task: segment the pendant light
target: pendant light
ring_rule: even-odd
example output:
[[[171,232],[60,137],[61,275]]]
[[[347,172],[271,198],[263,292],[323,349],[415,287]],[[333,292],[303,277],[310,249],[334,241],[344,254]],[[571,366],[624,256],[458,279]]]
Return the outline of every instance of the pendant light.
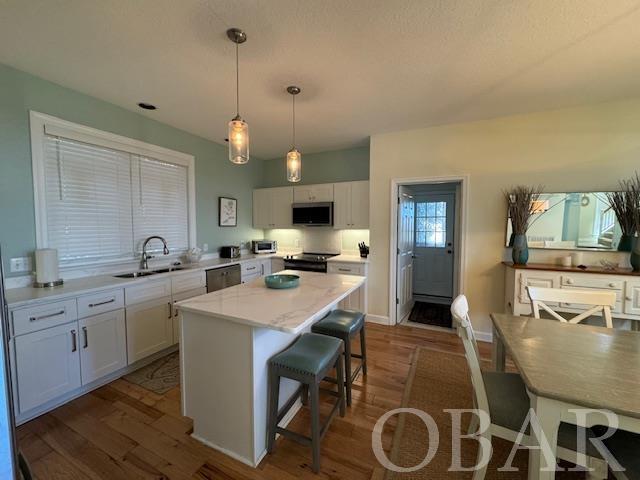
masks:
[[[296,148],[295,143],[295,98],[302,90],[296,86],[289,86],[286,91],[292,95],[292,148],[287,154],[286,158],[287,176],[287,180],[290,182],[299,182],[301,179],[301,153]]]
[[[239,113],[239,56],[238,52],[240,44],[244,43],[247,39],[246,33],[240,29],[236,28],[227,29],[227,35],[230,40],[236,44],[236,116],[229,122],[228,127],[229,159],[233,164],[246,164],[249,160],[249,129],[248,125],[242,118]]]

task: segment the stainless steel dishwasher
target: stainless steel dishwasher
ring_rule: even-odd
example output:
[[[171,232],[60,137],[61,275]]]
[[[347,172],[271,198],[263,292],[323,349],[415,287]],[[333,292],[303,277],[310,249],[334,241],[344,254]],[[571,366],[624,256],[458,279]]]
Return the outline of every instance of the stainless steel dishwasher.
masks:
[[[206,270],[206,284],[208,293],[236,285],[241,284],[241,266],[238,264],[227,267],[215,268]]]

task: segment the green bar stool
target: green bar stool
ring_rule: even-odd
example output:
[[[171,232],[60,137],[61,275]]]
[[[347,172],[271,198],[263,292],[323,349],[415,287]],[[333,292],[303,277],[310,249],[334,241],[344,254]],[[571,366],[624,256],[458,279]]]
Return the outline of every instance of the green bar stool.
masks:
[[[365,376],[367,371],[365,328],[365,317],[363,313],[357,311],[336,309],[331,312],[321,320],[312,326],[312,332],[329,336],[341,339],[344,343],[345,371],[345,377],[338,376],[338,378],[345,378],[347,405],[350,406],[352,402],[352,384],[361,370]],[[351,348],[351,340],[360,332],[361,354],[352,353]],[[351,358],[357,358],[361,360],[360,364],[352,373]]]
[[[312,447],[313,471],[318,474],[320,467],[320,443],[337,411],[344,417],[345,413],[345,396],[344,385],[338,382],[337,394],[332,391],[338,398],[325,424],[321,428],[320,421],[319,386],[326,375],[335,367],[339,378],[344,375],[342,360],[343,344],[339,339],[312,333],[305,333],[293,345],[269,359],[269,392],[267,449],[270,454],[274,451],[276,434],[284,435],[304,445]],[[299,397],[304,404],[310,403],[311,415],[311,438],[307,437],[278,426],[279,423],[295,403]],[[287,378],[300,382],[301,386],[282,408],[278,410],[280,383],[280,378]]]

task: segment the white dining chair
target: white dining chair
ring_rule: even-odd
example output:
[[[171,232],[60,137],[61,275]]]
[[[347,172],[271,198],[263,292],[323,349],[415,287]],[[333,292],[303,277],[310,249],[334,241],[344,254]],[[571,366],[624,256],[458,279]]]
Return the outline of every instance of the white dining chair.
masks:
[[[616,293],[612,291],[600,290],[585,290],[563,289],[527,286],[527,290],[532,303],[533,314],[535,318],[540,318],[540,309],[544,310],[554,318],[562,322],[566,322],[576,324],[581,322],[589,317],[597,314],[601,314],[607,328],[613,328],[611,310],[615,307],[616,299]],[[550,303],[582,305],[587,306],[586,310],[572,318],[568,319],[560,315],[549,305]]]
[[[518,441],[519,433],[529,413],[530,401],[524,382],[518,373],[482,371],[478,347],[469,315],[468,301],[464,295],[459,295],[451,304],[451,312],[464,346],[465,354],[470,372],[474,398],[474,407],[487,413],[490,418],[490,428],[477,434],[491,441],[492,435],[514,443]],[[607,465],[591,442],[587,442],[587,455],[578,455],[576,452],[578,429],[582,427],[562,422],[558,431],[556,457],[592,470],[586,477],[593,480],[607,479]],[[484,480],[488,464],[474,472],[473,480]],[[530,428],[527,426],[526,435],[520,439],[520,446],[531,446]],[[477,415],[475,415],[468,433],[477,432],[479,424]],[[482,444],[480,444],[477,459],[478,464],[483,456]],[[593,437],[593,432],[587,428],[586,439]]]

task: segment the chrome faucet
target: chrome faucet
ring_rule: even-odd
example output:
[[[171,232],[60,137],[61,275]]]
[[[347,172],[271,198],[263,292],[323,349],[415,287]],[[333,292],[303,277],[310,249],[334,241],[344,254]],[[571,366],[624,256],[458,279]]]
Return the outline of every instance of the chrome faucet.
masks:
[[[150,240],[155,239],[162,241],[164,247],[163,252],[164,256],[169,254],[169,249],[166,241],[163,237],[159,236],[150,236],[144,241],[142,249],[142,256],[140,265],[140,269],[144,270],[148,269],[148,260],[155,257],[146,253],[146,248]]]

